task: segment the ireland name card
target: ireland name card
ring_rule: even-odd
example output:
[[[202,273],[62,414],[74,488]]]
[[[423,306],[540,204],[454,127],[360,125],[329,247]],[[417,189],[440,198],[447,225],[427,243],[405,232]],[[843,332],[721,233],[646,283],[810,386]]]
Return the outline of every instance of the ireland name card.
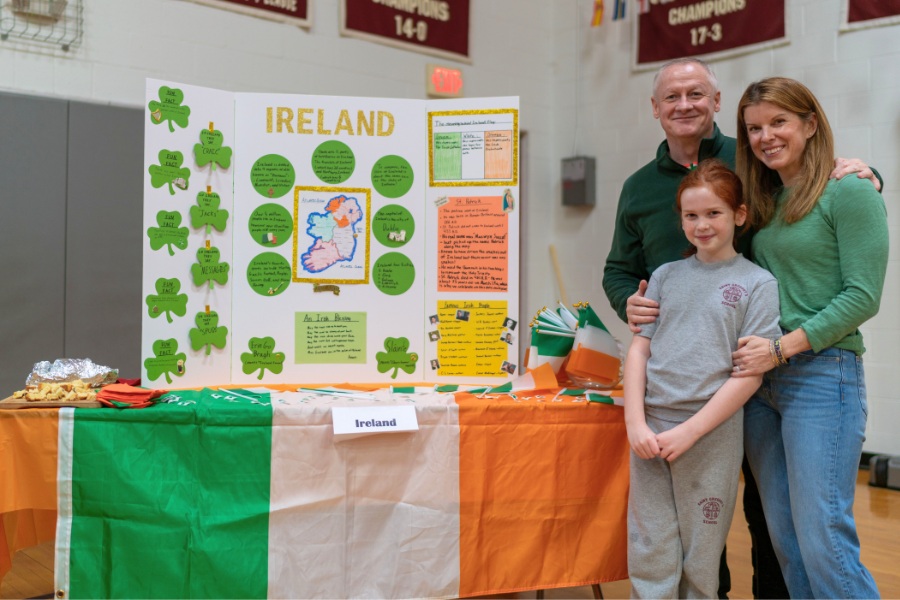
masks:
[[[332,407],[333,428],[335,439],[342,440],[379,433],[418,431],[417,415],[413,406],[361,406],[357,407]]]

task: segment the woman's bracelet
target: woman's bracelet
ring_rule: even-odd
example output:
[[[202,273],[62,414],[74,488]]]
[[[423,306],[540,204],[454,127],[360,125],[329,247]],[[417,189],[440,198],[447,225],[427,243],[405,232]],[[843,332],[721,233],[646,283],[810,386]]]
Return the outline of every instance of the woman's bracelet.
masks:
[[[770,340],[770,355],[774,365],[779,366],[787,364],[788,360],[784,357],[781,345],[781,338],[776,340]]]

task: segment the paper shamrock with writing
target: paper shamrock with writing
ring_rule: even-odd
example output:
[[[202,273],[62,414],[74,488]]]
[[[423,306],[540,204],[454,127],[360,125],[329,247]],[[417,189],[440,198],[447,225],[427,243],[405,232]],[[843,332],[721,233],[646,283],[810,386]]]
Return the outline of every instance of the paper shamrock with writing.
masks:
[[[165,86],[161,86],[158,93],[159,101],[153,100],[148,103],[151,123],[155,124],[159,124],[165,121],[168,122],[169,131],[174,132],[173,122],[183,128],[187,127],[191,110],[189,106],[183,105],[184,97],[182,90]]]
[[[148,227],[147,234],[150,240],[150,248],[157,251],[166,245],[169,255],[173,257],[175,253],[173,247],[182,250],[186,249],[188,245],[189,228],[180,226],[183,217],[179,211],[167,211],[163,210],[158,212],[156,218],[158,227]]]
[[[154,380],[158,379],[161,375],[165,375],[166,382],[170,385],[173,381],[170,375],[171,374],[181,377],[185,373],[187,357],[185,353],[178,353],[178,343],[176,339],[155,340],[152,345],[154,356],[144,360],[144,365],[149,379]]]
[[[164,149],[159,152],[158,157],[160,163],[151,165],[148,169],[151,179],[151,185],[155,188],[159,188],[167,184],[170,195],[175,195],[175,187],[184,190],[188,189],[191,172],[189,168],[182,167],[184,159],[182,153],[173,150]]]
[[[228,327],[218,327],[219,317],[217,312],[213,311],[197,313],[195,320],[196,328],[190,329],[189,334],[192,349],[195,351],[205,347],[205,354],[210,355],[212,346],[221,349],[225,348],[228,331]]]
[[[418,353],[407,353],[410,344],[408,339],[404,337],[397,338],[389,337],[384,340],[385,352],[376,352],[377,369],[381,373],[385,373],[392,370],[391,378],[396,378],[400,369],[410,374],[416,370],[416,364],[418,360]]]
[[[220,262],[220,252],[218,248],[214,247],[200,248],[197,252],[197,263],[190,266],[194,284],[198,286],[208,282],[210,288],[214,288],[214,282],[223,285],[228,282],[228,276],[230,267],[228,263]]]
[[[222,131],[211,129],[205,129],[200,132],[200,143],[194,145],[193,150],[197,165],[201,167],[205,166],[209,164],[211,170],[215,170],[217,164],[221,167],[227,169],[231,163],[232,149],[227,146],[223,146],[223,136]]]
[[[221,199],[218,193],[210,192],[209,187],[207,192],[200,192],[197,196],[197,205],[190,208],[191,224],[193,228],[198,229],[205,226],[208,235],[213,227],[220,232],[224,231],[229,215],[228,211],[220,208]]]
[[[188,294],[179,294],[181,287],[181,282],[176,278],[171,279],[159,278],[155,283],[156,294],[149,295],[144,299],[148,308],[149,317],[156,318],[162,314],[166,315],[167,322],[173,323],[172,314],[180,317],[186,314],[188,298]]]
[[[266,370],[270,371],[275,374],[281,373],[283,369],[285,358],[284,352],[274,352],[275,346],[275,340],[271,337],[265,337],[261,338],[251,337],[248,343],[250,352],[241,354],[240,358],[242,365],[242,370],[245,374],[249,375],[259,370],[258,380],[262,380]]]

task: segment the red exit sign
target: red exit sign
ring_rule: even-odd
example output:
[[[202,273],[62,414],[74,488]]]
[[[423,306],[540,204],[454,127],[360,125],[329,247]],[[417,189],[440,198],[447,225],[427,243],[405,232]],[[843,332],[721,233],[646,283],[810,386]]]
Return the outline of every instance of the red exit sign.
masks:
[[[427,64],[426,69],[427,93],[430,96],[443,97],[462,97],[463,81],[462,72],[458,69],[431,64]]]

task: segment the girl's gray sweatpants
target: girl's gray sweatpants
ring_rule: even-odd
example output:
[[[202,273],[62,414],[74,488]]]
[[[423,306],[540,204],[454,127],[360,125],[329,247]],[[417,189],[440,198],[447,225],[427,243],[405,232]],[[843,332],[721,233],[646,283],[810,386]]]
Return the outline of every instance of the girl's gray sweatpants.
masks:
[[[660,458],[644,460],[631,453],[628,516],[628,566],[633,598],[716,598],[719,581],[719,564],[734,513],[743,451],[743,408],[734,415],[696,442],[686,453],[670,463]],[[647,417],[647,425],[658,434],[679,424]]]

